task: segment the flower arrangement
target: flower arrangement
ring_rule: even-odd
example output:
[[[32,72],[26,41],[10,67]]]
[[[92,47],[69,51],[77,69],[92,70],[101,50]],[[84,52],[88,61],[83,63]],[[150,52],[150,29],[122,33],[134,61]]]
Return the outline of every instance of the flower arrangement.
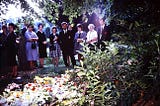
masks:
[[[82,94],[79,89],[81,87],[77,86],[76,82],[70,80],[70,75],[68,74],[62,74],[61,76],[51,77],[43,77],[35,76],[33,83],[28,83],[23,86],[23,88],[22,89],[21,85],[15,83],[9,84],[5,90],[4,89],[3,95],[0,99],[0,104],[3,104],[13,106],[35,106],[47,104],[52,104],[57,105],[55,104],[71,105],[76,104],[81,96],[82,96]]]

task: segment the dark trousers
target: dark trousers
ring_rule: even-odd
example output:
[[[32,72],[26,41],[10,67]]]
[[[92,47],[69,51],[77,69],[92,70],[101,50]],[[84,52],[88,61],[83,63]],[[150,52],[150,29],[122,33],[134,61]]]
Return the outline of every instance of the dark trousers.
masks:
[[[8,69],[7,60],[10,60],[10,58],[7,58],[7,53],[6,49],[0,48],[0,75],[4,75],[9,73]]]
[[[76,65],[76,61],[74,55],[74,51],[72,50],[63,50],[62,49],[63,59],[65,66],[69,66],[68,62],[67,61],[67,60],[68,55],[71,59],[72,64],[73,66]]]

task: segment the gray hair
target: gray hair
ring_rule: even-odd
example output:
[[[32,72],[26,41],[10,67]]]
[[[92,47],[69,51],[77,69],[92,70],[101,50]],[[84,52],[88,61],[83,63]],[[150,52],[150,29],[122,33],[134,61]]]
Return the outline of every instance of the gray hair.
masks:
[[[91,27],[95,28],[95,25],[93,24],[89,24],[88,27],[89,30],[90,28]]]

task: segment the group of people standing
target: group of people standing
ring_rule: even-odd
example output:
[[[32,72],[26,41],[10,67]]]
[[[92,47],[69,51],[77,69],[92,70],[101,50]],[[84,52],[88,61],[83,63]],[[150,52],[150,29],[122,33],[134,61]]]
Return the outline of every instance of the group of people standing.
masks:
[[[49,42],[47,41],[47,37],[43,31],[43,24],[39,24],[37,33],[32,29],[34,28],[32,24],[27,25],[27,27],[23,28],[22,32],[22,36],[25,40],[25,47],[19,48],[19,43],[21,43],[17,40],[17,36],[14,32],[15,27],[13,23],[8,24],[8,28],[5,26],[2,27],[3,32],[0,37],[0,60],[1,70],[3,70],[3,67],[11,67],[11,70],[12,76],[17,76],[17,59],[16,56],[18,52],[16,51],[22,52],[25,56],[29,64],[29,68],[32,69],[36,68],[36,64],[38,59],[39,59],[39,67],[42,68],[44,67],[44,60],[47,56],[47,48],[49,45],[49,54],[55,67],[58,67],[59,59],[62,53],[64,63],[66,67],[70,67],[70,66],[74,67],[76,65],[75,54],[78,54],[78,61],[83,60],[83,56],[77,51],[83,51],[83,47],[82,47],[81,43],[94,44],[103,45],[103,41],[110,40],[109,28],[105,25],[104,19],[100,19],[100,27],[97,27],[97,31],[95,28],[94,24],[89,24],[88,26],[88,30],[90,30],[86,33],[83,29],[83,25],[81,24],[77,24],[77,31],[75,34],[71,26],[69,26],[67,22],[62,22],[61,25],[61,30],[58,34],[57,27],[53,26],[51,30],[52,32],[49,36]],[[7,32],[7,28],[9,32],[8,34]],[[72,64],[71,66],[70,64],[70,60]],[[17,58],[19,59],[18,60],[23,60],[21,59]],[[25,50],[25,55],[24,53]],[[6,62],[3,61],[5,60]]]

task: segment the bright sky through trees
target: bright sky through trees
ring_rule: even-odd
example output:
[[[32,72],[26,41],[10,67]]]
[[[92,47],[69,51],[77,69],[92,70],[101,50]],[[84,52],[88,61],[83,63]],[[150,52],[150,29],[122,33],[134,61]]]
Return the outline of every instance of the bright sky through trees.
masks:
[[[19,1],[16,2],[18,3],[13,4],[9,4],[2,9],[7,9],[7,11],[5,11],[5,14],[1,14],[0,19],[8,19],[13,18],[11,19],[21,18],[21,17],[29,15],[29,12],[25,11],[22,10],[21,6]],[[30,7],[33,8],[36,13],[40,16],[42,16],[42,14],[44,14],[43,10],[38,7],[38,3],[34,2],[31,1],[33,0],[26,0]],[[35,16],[31,17],[34,18],[34,17]],[[4,5],[3,3],[2,5]]]

